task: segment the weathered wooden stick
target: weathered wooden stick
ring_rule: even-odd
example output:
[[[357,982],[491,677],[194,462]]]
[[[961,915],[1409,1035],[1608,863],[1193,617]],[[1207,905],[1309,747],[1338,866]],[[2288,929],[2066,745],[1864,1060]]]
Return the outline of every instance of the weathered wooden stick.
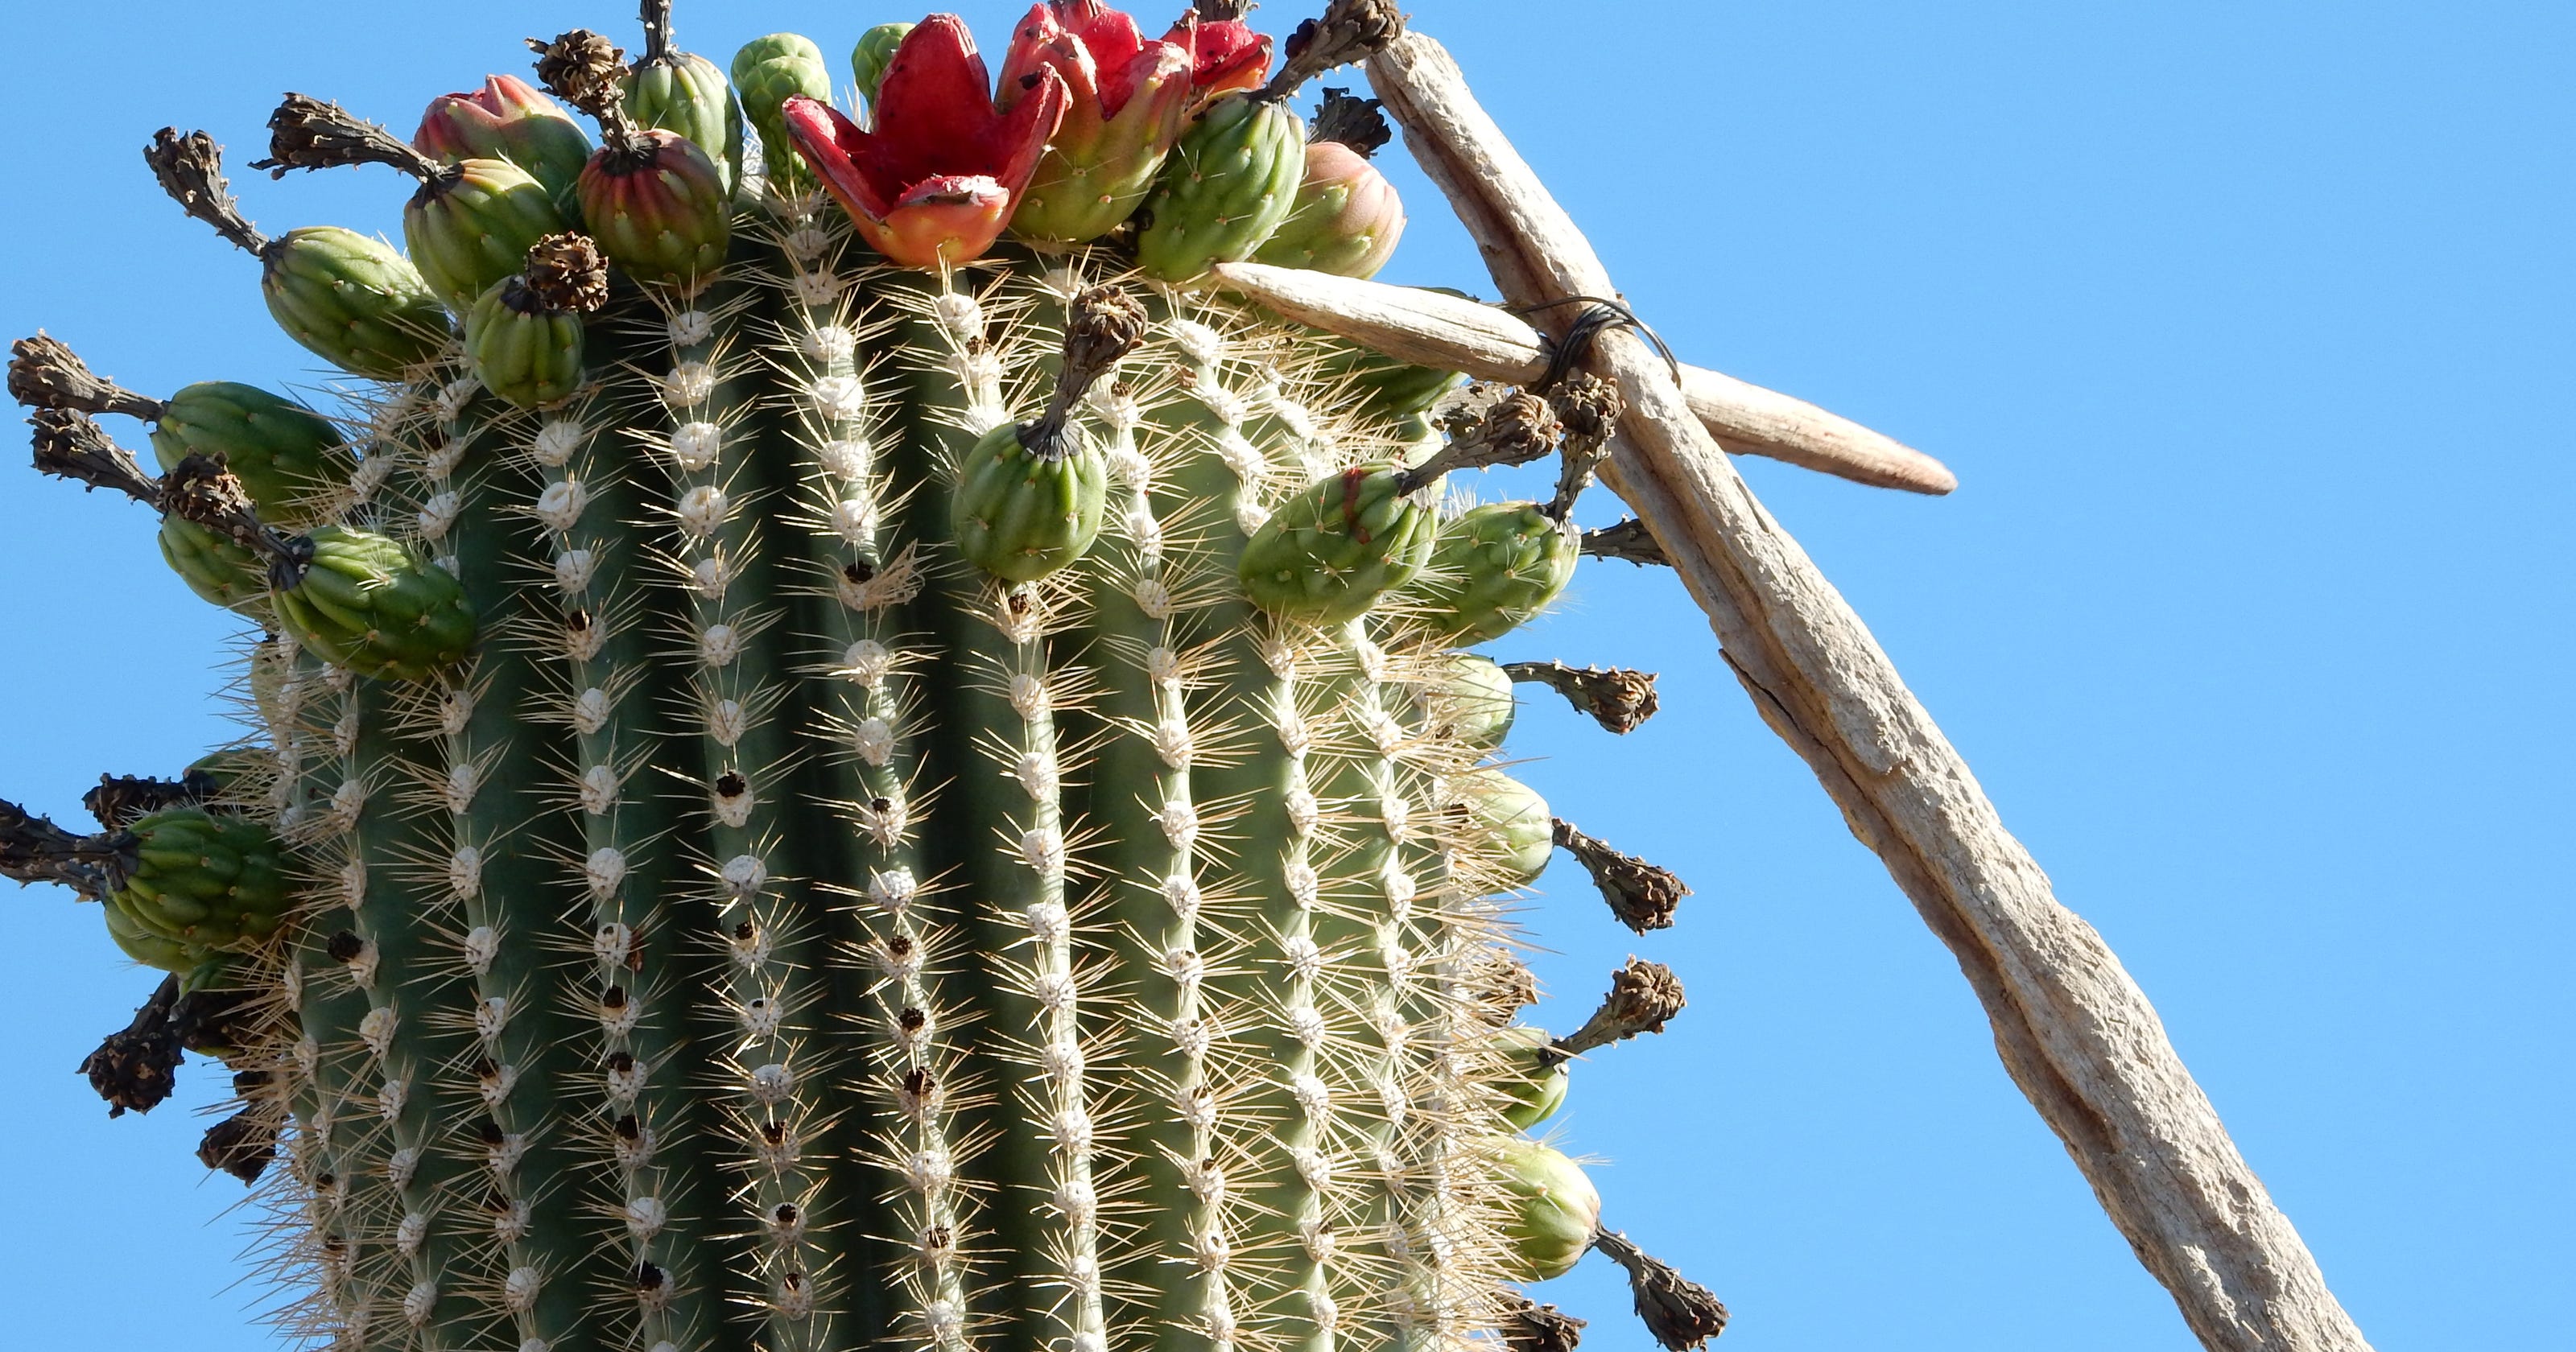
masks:
[[[1456,370],[1478,379],[1523,383],[1543,374],[1549,361],[1540,331],[1505,310],[1441,293],[1258,263],[1219,264],[1213,271],[1228,288],[1305,324],[1348,337],[1379,352],[1418,364]],[[1726,451],[1775,459],[1863,484],[1933,495],[1948,494],[1958,481],[1942,462],[1869,429],[1800,400],[1705,369],[1684,366],[1681,381],[1691,409]]]
[[[1853,612],[1792,539],[1769,517],[1701,426],[1662,359],[1625,331],[1605,334],[1594,350],[1594,369],[1618,381],[1627,402],[1623,439],[1606,478],[1647,524],[1712,622],[1726,657],[1769,724],[1809,762],[1861,841],[1874,850],[1959,962],[1988,1012],[2004,1064],[2069,1150],[2109,1214],[2211,1352],[2364,1352],[2369,1345],[2326,1287],[2315,1261],[2240,1154],[2174,1050],[2153,1008],[2092,927],[2055,902],[2049,883]],[[1372,83],[1418,159],[1454,202],[1509,301],[1525,306],[1571,293],[1616,294],[1596,254],[1469,93],[1456,66],[1435,42],[1410,34],[1370,61]]]

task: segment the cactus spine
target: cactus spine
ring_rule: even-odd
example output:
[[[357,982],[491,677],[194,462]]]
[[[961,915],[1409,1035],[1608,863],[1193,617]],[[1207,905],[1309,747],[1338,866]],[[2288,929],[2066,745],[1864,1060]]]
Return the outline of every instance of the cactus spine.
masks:
[[[288,1165],[266,1177],[312,1279],[299,1327],[345,1348],[823,1352],[887,1338],[936,1349],[1358,1352],[1459,1346],[1523,1316],[1504,1282],[1567,1265],[1591,1240],[1574,1165],[1511,1133],[1553,1109],[1570,1056],[1660,1026],[1680,1004],[1669,972],[1634,970],[1570,1040],[1509,1024],[1531,992],[1501,902],[1564,842],[1631,924],[1668,923],[1680,882],[1571,829],[1486,762],[1511,722],[1510,678],[1548,681],[1616,731],[1653,711],[1651,677],[1492,665],[1449,645],[1506,631],[1555,597],[1576,545],[1564,522],[1616,411],[1591,387],[1449,397],[1435,437],[1423,415],[1448,378],[1399,373],[1220,297],[1158,284],[1196,270],[1032,229],[1034,245],[951,256],[1018,188],[974,166],[1034,158],[1046,119],[994,108],[954,18],[939,18],[879,103],[939,100],[1009,144],[943,144],[939,109],[896,105],[820,140],[813,44],[773,34],[736,64],[764,74],[738,108],[708,62],[670,50],[668,5],[651,3],[638,67],[595,33],[531,43],[548,84],[601,121],[606,148],[568,195],[570,127],[515,81],[435,106],[422,136],[527,104],[550,135],[451,167],[313,99],[280,111],[279,167],[396,161],[436,184],[504,184],[527,208],[435,268],[445,309],[398,255],[343,269],[284,323],[361,376],[353,448],[284,405],[146,473],[89,415],[173,420],[40,337],[20,344],[9,388],[36,408],[40,468],[138,497],[236,555],[208,592],[266,626],[247,673],[266,741],[211,812],[284,841],[296,885],[283,934],[188,931],[238,950],[210,977],[242,1002],[221,1043],[250,1089],[206,1158],[245,1172],[281,1131]],[[1283,145],[1303,141],[1289,93],[1395,31],[1382,0],[1336,0],[1264,91],[1227,96]],[[0,812],[0,868],[113,896],[133,833],[79,837]],[[1441,523],[1432,488],[1445,473],[1554,453],[1569,465],[1558,498]],[[212,141],[165,131],[152,163],[190,212],[280,267],[231,202]],[[1710,1322],[1678,1276],[1621,1247],[1683,1329]],[[1165,184],[1181,197],[1284,199],[1267,160],[1254,181]],[[746,114],[769,154],[711,217]],[[140,957],[177,970],[201,953],[120,932]],[[1268,227],[1165,216],[1163,230],[1222,226],[1239,255]],[[904,261],[890,221],[953,234]]]

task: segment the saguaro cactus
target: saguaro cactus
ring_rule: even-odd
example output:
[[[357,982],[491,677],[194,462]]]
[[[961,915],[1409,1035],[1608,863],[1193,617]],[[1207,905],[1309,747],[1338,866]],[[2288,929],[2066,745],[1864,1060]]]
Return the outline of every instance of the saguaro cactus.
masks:
[[[284,168],[390,161],[421,177],[408,232],[424,268],[348,232],[261,237],[232,201],[211,139],[165,129],[149,156],[175,197],[267,261],[270,306],[301,342],[367,380],[338,420],[238,386],[195,386],[164,403],[123,391],[44,336],[19,343],[8,388],[34,411],[38,468],[141,499],[183,535],[170,558],[191,587],[251,618],[252,733],[176,781],[107,780],[88,836],[0,804],[0,871],[104,901],[110,939],[172,979],[86,1068],[119,1111],[159,1103],[183,1045],[225,1060],[243,1101],[200,1155],[274,1193],[306,1303],[294,1328],[345,1348],[690,1349],[1379,1349],[1575,1334],[1510,1287],[1564,1270],[1596,1239],[1598,1202],[1572,1160],[1526,1136],[1566,1095],[1566,1061],[1672,1018],[1680,984],[1644,962],[1566,1039],[1514,1022],[1535,997],[1506,904],[1567,843],[1632,925],[1669,924],[1680,883],[1569,828],[1495,767],[1517,678],[1548,681],[1619,732],[1653,712],[1651,677],[1493,664],[1451,646],[1508,631],[1556,596],[1579,550],[1565,516],[1607,434],[1606,385],[1466,393],[1182,283],[1205,255],[1248,256],[1294,206],[1295,86],[1394,32],[1391,7],[1341,0],[1293,39],[1267,85],[1238,7],[1206,3],[1159,45],[1104,5],[1058,0],[1033,12],[1000,102],[953,15],[871,34],[868,126],[818,100],[817,45],[782,33],[746,49],[741,91],[672,46],[668,5],[649,4],[638,65],[594,32],[532,42],[540,84],[602,124],[597,154],[535,90],[505,75],[432,104],[417,149],[325,102],[290,95],[268,163]],[[1562,453],[1557,500],[1440,516],[1445,475]],[[1723,1323],[1713,1298],[1609,1235],[1668,1346],[1697,1345]],[[152,420],[163,473],[150,475],[95,417]],[[1036,172],[1050,195],[1025,244],[997,238]],[[1064,186],[1098,169],[1117,210],[1074,210]],[[1043,151],[1066,113],[1068,70],[1089,139]],[[1198,153],[1258,123],[1261,156]]]

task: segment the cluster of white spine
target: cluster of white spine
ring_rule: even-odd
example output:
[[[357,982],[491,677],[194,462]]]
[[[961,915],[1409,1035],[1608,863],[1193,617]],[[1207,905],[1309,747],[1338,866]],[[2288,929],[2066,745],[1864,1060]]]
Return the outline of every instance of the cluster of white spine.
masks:
[[[1085,408],[1111,466],[1111,525],[1133,566],[1101,570],[1147,617],[1154,639],[1106,663],[1150,692],[1151,721],[1103,731],[1141,739],[1160,769],[1137,793],[1162,837],[1159,873],[1100,887],[1151,885],[1169,907],[1141,971],[1080,961],[1123,940],[1084,934],[1064,788],[1084,768],[1060,716],[1087,703],[1046,636],[1057,606],[1088,606],[1083,586],[979,584],[1001,642],[995,673],[1016,717],[989,737],[999,774],[965,791],[1008,795],[1006,854],[1026,886],[966,903],[1020,927],[1007,951],[943,952],[961,936],[934,922],[915,820],[925,665],[940,658],[901,618],[921,584],[910,548],[887,558],[905,495],[879,450],[891,437],[857,355],[902,317],[859,325],[861,273],[835,273],[847,233],[814,217],[782,213],[777,344],[756,358],[729,350],[749,303],[671,302],[668,373],[650,382],[664,419],[637,447],[670,471],[668,557],[684,602],[689,729],[706,756],[706,871],[723,923],[725,1057],[754,1271],[739,1274],[777,1352],[837,1347],[828,1288],[861,1239],[831,1205],[829,1153],[855,1151],[886,1175],[886,1238],[902,1241],[903,1336],[941,1352],[977,1347],[970,1188],[987,1135],[957,1121],[953,1104],[976,1059],[1024,1052],[956,1047],[940,973],[962,964],[999,975],[1034,1006],[1023,1122],[1047,1156],[1046,1251],[1061,1301],[1013,1296],[1062,1352],[1167,1338],[1114,1323],[1135,1292],[1106,1279],[1132,1261],[1187,1269],[1186,1343],[1213,1352],[1461,1343],[1482,1320],[1475,1162],[1455,1141],[1476,1087],[1462,1068],[1463,962],[1500,928],[1472,848],[1434,825],[1435,778],[1403,726],[1373,629],[1198,633],[1194,530],[1218,522],[1251,533],[1281,496],[1349,461],[1314,389],[1230,348],[1223,309],[1167,324],[1150,350],[1205,416],[1174,436],[1106,381]],[[475,812],[497,730],[479,725],[470,664],[436,692],[436,775],[418,777],[447,820],[434,858],[366,842],[372,772],[356,753],[360,700],[332,719],[341,777],[282,805],[338,840],[358,931],[403,898],[386,875],[413,873],[451,923],[464,1008],[423,1013],[426,987],[372,980],[372,956],[320,979],[354,979],[368,1006],[348,1043],[305,1056],[339,1075],[305,1073],[312,1206],[332,1313],[350,1344],[438,1348],[511,1329],[519,1352],[548,1352],[534,1313],[550,1273],[518,1252],[531,1192],[510,1166],[545,1123],[513,1120],[513,1013],[529,995],[487,978],[494,952],[541,937],[508,933],[479,884],[491,814]],[[639,1053],[656,977],[641,963],[657,910],[623,884],[650,844],[620,815],[649,736],[627,705],[645,674],[619,668],[610,640],[641,604],[620,592],[613,543],[634,525],[601,511],[607,427],[655,423],[651,412],[578,406],[530,418],[519,444],[538,478],[512,505],[538,525],[565,623],[547,716],[576,734],[563,792],[581,827],[593,992],[574,992],[595,1023],[618,1196],[613,1227],[637,1282],[632,1352],[681,1352],[712,1335],[682,1311],[675,1256],[709,1218],[673,1219],[652,1105],[698,1091]],[[738,585],[748,514],[776,515],[745,472],[756,425],[725,387],[756,366],[785,375],[805,460],[795,519],[811,533],[827,628],[788,643],[813,654],[866,884],[855,905],[873,985],[864,1074],[882,1100],[865,1147],[821,1143],[830,1111],[820,922],[771,870],[786,764],[746,756],[781,697],[750,653],[777,617]],[[972,433],[1003,425],[1040,347],[998,286],[978,296],[959,275],[892,301],[936,341],[904,354],[954,385],[927,413]],[[1219,860],[1204,842],[1251,808],[1194,800],[1193,763],[1239,711],[1283,754],[1275,858]],[[465,397],[424,400],[448,426],[409,451],[402,519],[439,565],[460,571],[457,534],[489,524],[488,486],[461,478]],[[1086,1060],[1085,1028],[1142,1005],[1128,1038],[1160,1040],[1179,1072],[1154,1095],[1187,1153],[1140,1161],[1112,1149],[1125,1084]],[[1145,1203],[1186,1209],[1185,1250],[1138,1255],[1102,1215],[1145,1180],[1178,1179]],[[1214,456],[1238,481],[1230,502],[1156,512],[1157,474],[1180,455]],[[1248,656],[1269,672],[1264,706],[1207,707],[1199,668]],[[469,1179],[420,1167],[436,1153],[469,1154],[461,1124],[480,1104],[503,1132]],[[431,1094],[422,1022],[454,1036],[462,1079]],[[459,1183],[507,1202],[488,1233],[456,1214]]]
[[[519,1169],[490,1167],[495,1161],[512,1161],[553,1126],[515,1094],[527,1060],[525,1015],[540,993],[512,982],[494,961],[507,947],[539,942],[537,934],[513,934],[503,901],[483,885],[486,861],[508,844],[492,829],[489,776],[516,732],[518,711],[494,705],[483,673],[487,650],[444,674],[436,689],[424,689],[433,758],[415,769],[416,792],[444,815],[444,850],[437,859],[413,861],[414,890],[428,894],[437,914],[451,918],[466,978],[457,990],[469,1003],[462,1012],[441,1009],[437,1017],[466,1031],[472,1043],[448,1096],[458,1103],[476,1102],[491,1126],[485,1131],[489,1240],[499,1259],[497,1278],[450,1283],[515,1331],[512,1345],[545,1347],[568,1330],[543,1328],[536,1301],[549,1275],[526,1240],[532,1203]],[[438,425],[409,465],[418,472],[416,535],[436,565],[464,580],[469,535],[501,531],[504,506],[498,490],[500,428],[482,421],[503,406],[461,375],[438,388],[428,403]],[[475,550],[475,567],[501,567],[495,547]],[[436,1222],[425,1213],[404,1221],[417,1229]],[[471,476],[459,472],[470,455],[482,462]]]
[[[286,986],[289,1008],[304,1026],[279,1067],[291,1079],[298,1131],[290,1144],[297,1180],[303,1186],[319,1306],[301,1322],[339,1348],[362,1346],[370,1305],[381,1299],[386,1263],[372,1251],[390,1237],[390,1228],[376,1214],[392,1206],[380,1168],[382,1133],[371,1129],[373,1084],[381,1073],[380,1060],[363,1039],[364,1016],[341,1037],[323,1038],[323,1010],[341,990],[372,974],[365,966],[334,961],[310,941],[289,954]],[[352,766],[353,744],[359,705],[349,682],[326,682],[319,661],[291,651],[291,640],[282,650],[258,654],[253,661],[272,664],[251,679],[274,681],[266,711],[279,770],[278,817],[291,842],[309,848],[319,864],[305,911],[323,917],[354,909],[341,884],[364,859],[357,818],[330,811],[330,796]],[[371,1014],[376,994],[363,988],[360,1002]]]
[[[774,616],[756,609],[741,576],[751,559],[758,490],[747,474],[754,429],[727,387],[761,365],[734,343],[746,299],[718,302],[710,294],[664,296],[670,366],[659,382],[666,423],[644,449],[669,471],[673,527],[667,546],[691,631],[675,656],[689,667],[689,715],[702,750],[711,856],[704,860],[721,924],[732,992],[724,1008],[738,1157],[750,1180],[740,1192],[756,1236],[752,1299],[763,1310],[767,1344],[777,1352],[803,1352],[820,1345],[818,1285],[823,1275],[811,1228],[796,1219],[814,1208],[824,1180],[823,1066],[808,1031],[822,1011],[822,984],[802,952],[816,951],[812,920],[798,914],[766,857],[778,842],[777,805],[786,790],[784,763],[758,763],[753,748],[771,745],[764,727],[781,693],[744,656]],[[658,1298],[649,1279],[638,1281],[639,1297],[648,1307]]]
[[[652,963],[668,949],[654,941],[661,917],[629,879],[649,847],[635,823],[627,787],[647,758],[650,738],[629,703],[645,674],[633,664],[634,646],[617,641],[636,604],[623,543],[628,526],[611,511],[625,478],[610,457],[609,420],[633,412],[623,382],[604,382],[530,422],[522,454],[535,471],[536,492],[523,509],[539,529],[560,630],[538,649],[560,665],[541,720],[570,727],[575,752],[560,792],[575,823],[580,856],[562,862],[588,917],[588,980],[566,992],[580,1026],[597,1030],[590,1050],[598,1096],[580,1143],[604,1161],[608,1189],[592,1205],[607,1215],[604,1243],[620,1253],[623,1272],[679,1272],[686,1231],[667,1225],[673,1179],[662,1146],[682,1130],[681,1085],[651,1071],[666,1049],[677,1045],[675,1011],[658,1007],[670,975]],[[676,1293],[616,1311],[611,1338],[636,1352],[681,1346],[693,1336],[694,1298]]]

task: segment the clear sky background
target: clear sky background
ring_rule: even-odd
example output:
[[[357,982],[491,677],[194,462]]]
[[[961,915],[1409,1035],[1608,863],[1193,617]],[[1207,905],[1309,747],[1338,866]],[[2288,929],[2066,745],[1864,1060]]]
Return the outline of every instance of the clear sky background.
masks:
[[[2107,935],[2345,1304],[2380,1348],[2569,1348],[2570,795],[2571,206],[2576,8],[2540,2],[1653,3],[1415,0],[1416,23],[1454,48],[1477,91],[1585,227],[1636,306],[1691,360],[1815,400],[1944,457],[1963,483],[1949,500],[1903,497],[1748,461],[1754,487],[1847,594],[2073,906]],[[1543,702],[1526,709],[1513,747],[1561,814],[1678,870],[1698,888],[1677,928],[1639,941],[1614,925],[1566,859],[1533,914],[1560,1029],[1579,1019],[1630,951],[1674,965],[1693,1000],[1673,1029],[1582,1065],[1562,1133],[1592,1156],[1612,1221],[1729,1300],[1734,1349],[2178,1352],[2192,1340],[1994,1058],[1983,1017],[1951,961],[1721,668],[1707,629],[1670,576],[1593,563],[1561,614],[1502,642],[1499,653],[1660,669],[1665,713],[1624,741]],[[318,379],[259,307],[254,267],[160,198],[136,152],[155,127],[205,125],[247,161],[281,89],[329,95],[407,131],[427,97],[526,64],[516,39],[585,23],[630,38],[623,0],[401,4],[20,3],[0,9],[0,338],[49,328],[129,386]],[[153,986],[62,893],[1,894],[0,1067],[0,1342],[31,1348],[253,1350],[234,1184],[190,1158],[221,1074],[193,1063],[171,1105],[112,1123],[71,1069]],[[98,772],[171,772],[223,735],[206,695],[227,625],[165,572],[140,509],[0,468],[0,562],[13,623],[0,653],[0,792],[71,820]],[[836,54],[895,7],[680,0],[681,43],[725,61],[743,39],[792,27]],[[332,222],[393,231],[403,193],[386,171],[236,182],[263,227]],[[1389,279],[1491,290],[1434,189],[1388,151],[1416,221]],[[1595,1320],[1587,1348],[1645,1352],[1614,1269],[1598,1258],[1541,1294]],[[1016,10],[978,2],[966,14],[995,50]],[[1301,12],[1282,0],[1255,18],[1282,33]]]

